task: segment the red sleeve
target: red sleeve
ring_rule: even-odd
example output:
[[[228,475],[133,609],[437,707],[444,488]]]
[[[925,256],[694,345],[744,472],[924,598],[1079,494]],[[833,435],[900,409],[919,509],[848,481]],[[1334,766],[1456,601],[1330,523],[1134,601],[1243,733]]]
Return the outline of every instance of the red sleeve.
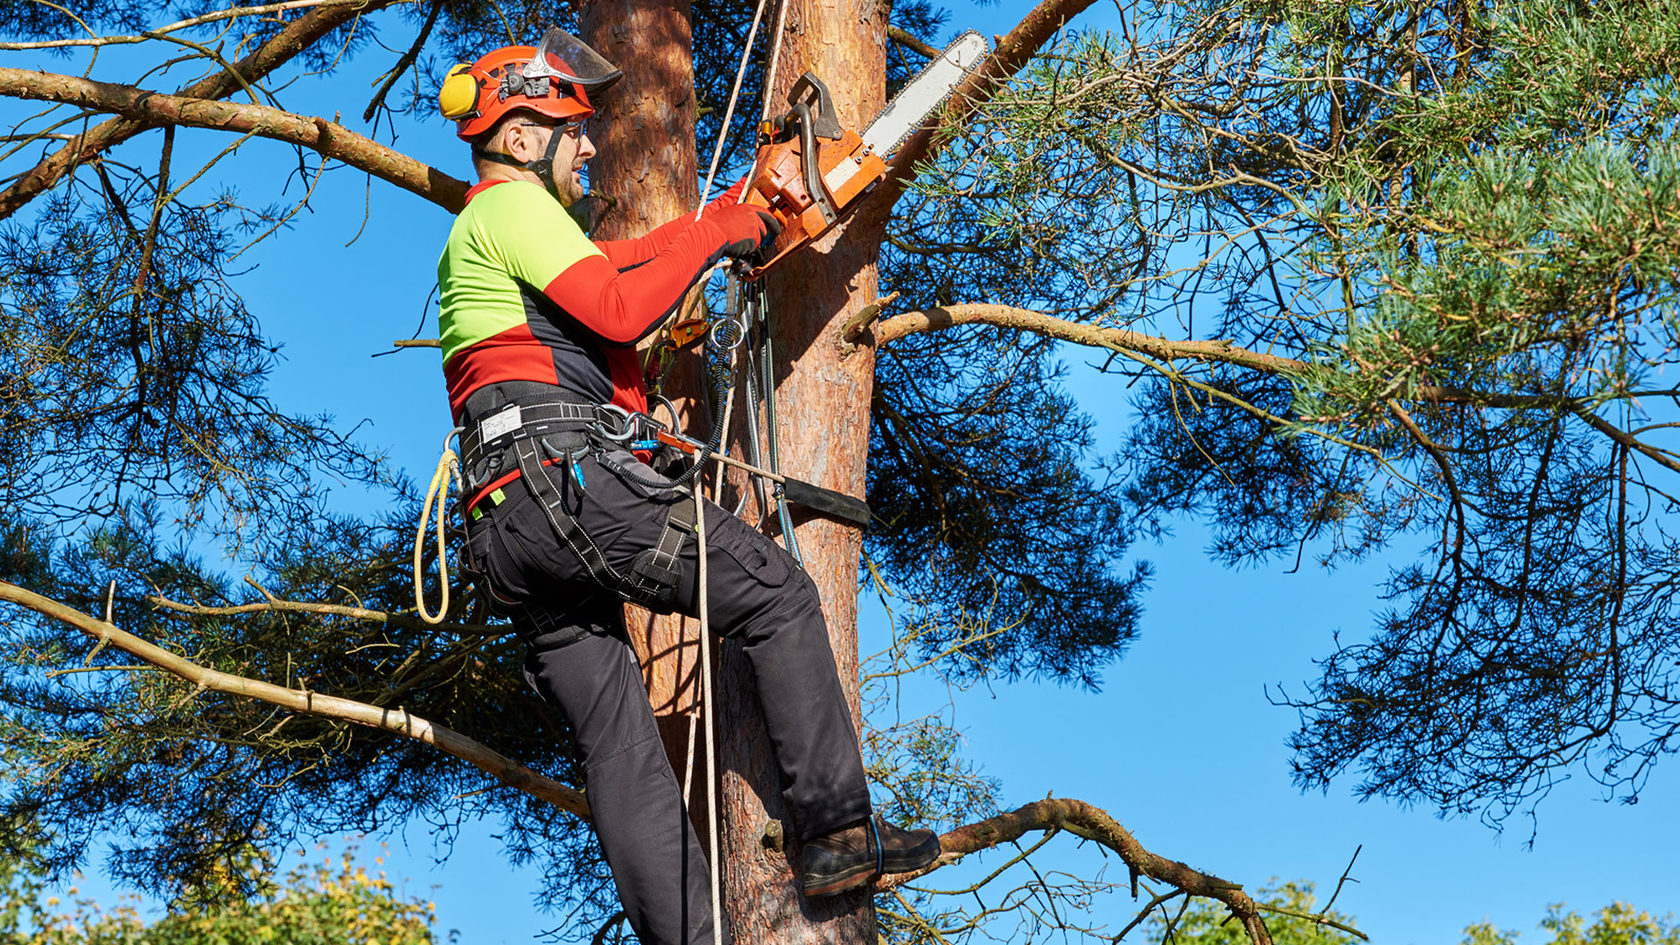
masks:
[[[680,234],[696,221],[693,213],[685,213],[641,237],[627,240],[596,241],[595,245],[605,254],[613,267],[621,271],[643,264],[661,252]],[[706,205],[706,214],[737,203],[747,181],[743,178]]]
[[[546,296],[609,345],[631,346],[647,335],[677,307],[686,291],[720,258],[727,243],[723,230],[706,218],[696,222],[689,216],[660,228],[656,234],[680,222],[686,223],[666,236],[664,246],[643,264],[622,272],[612,259],[593,255],[579,260],[555,277],[543,290]]]

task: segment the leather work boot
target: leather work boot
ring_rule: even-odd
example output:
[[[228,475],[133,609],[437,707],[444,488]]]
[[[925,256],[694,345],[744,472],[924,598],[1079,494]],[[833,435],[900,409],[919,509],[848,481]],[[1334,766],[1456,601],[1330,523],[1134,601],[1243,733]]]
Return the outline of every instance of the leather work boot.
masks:
[[[801,853],[800,874],[803,892],[808,897],[832,895],[861,885],[878,875],[915,871],[932,864],[941,853],[939,838],[933,831],[925,829],[903,830],[876,817],[849,826],[806,842]]]

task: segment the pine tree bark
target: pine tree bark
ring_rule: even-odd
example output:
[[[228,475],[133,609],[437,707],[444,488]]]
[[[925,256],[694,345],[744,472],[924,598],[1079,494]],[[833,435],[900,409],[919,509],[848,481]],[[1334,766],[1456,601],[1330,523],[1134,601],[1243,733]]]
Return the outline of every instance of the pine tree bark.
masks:
[[[591,236],[607,240],[638,237],[679,215],[692,212],[698,200],[691,9],[689,0],[601,0],[583,7],[583,40],[624,71],[624,78],[594,102],[598,113],[589,133],[599,152],[590,165],[591,192],[611,205]],[[627,625],[640,661],[666,751],[681,782],[689,750],[690,718],[698,708],[698,624],[678,616],[658,617],[639,607],[626,606]],[[667,390],[683,415],[684,426],[691,430],[708,422],[698,359],[689,357],[675,365]],[[705,791],[697,780],[689,810],[703,839],[706,832]],[[697,772],[705,771],[703,759],[697,759]]]
[[[769,283],[781,459],[787,474],[854,495],[863,495],[874,354],[868,347],[844,352],[834,340],[847,316],[876,298],[879,231],[836,233],[783,264]],[[584,39],[626,71],[624,81],[603,96],[591,133],[600,152],[591,165],[591,189],[616,201],[594,235],[608,239],[637,236],[697,204],[690,5],[681,0],[602,0],[584,7]],[[723,771],[721,805],[725,913],[734,941],[772,944],[874,943],[877,926],[866,892],[814,901],[801,897],[789,864],[798,847],[774,848],[763,840],[770,820],[786,822],[780,799],[780,775],[771,755],[749,669],[738,648],[725,643],[719,652],[718,739]],[[829,83],[843,122],[858,128],[884,104],[885,8],[852,0],[789,0],[780,65],[771,93],[778,104],[801,72],[812,69]],[[820,590],[838,667],[856,721],[858,715],[856,593],[861,534],[853,528],[813,517],[795,525],[806,568]],[[688,713],[695,705],[697,628],[631,611],[632,637],[642,657],[652,702],[679,778],[687,751]],[[687,395],[685,414],[705,410],[697,358],[687,358],[672,388]],[[698,776],[690,813],[701,826],[706,821]]]
[[[862,347],[845,356],[836,340],[847,316],[876,299],[879,232],[835,232],[785,261],[768,279],[769,313],[774,350],[780,460],[786,474],[853,495],[864,495],[874,350]],[[805,943],[874,943],[877,929],[870,896],[862,892],[815,901],[800,897],[788,862],[799,853],[795,844],[779,851],[763,842],[767,821],[782,818],[779,775],[768,747],[747,667],[737,648],[725,646],[720,674],[720,716],[730,721],[720,745],[725,774],[720,805],[724,817],[725,903],[735,941],[801,945]],[[772,79],[772,101],[780,105],[797,76],[809,69],[828,82],[843,124],[858,129],[884,104],[885,7],[855,0],[789,0],[778,72]],[[819,588],[839,671],[856,722],[858,715],[857,577],[862,540],[858,529],[820,518],[797,520],[795,531],[806,569]]]

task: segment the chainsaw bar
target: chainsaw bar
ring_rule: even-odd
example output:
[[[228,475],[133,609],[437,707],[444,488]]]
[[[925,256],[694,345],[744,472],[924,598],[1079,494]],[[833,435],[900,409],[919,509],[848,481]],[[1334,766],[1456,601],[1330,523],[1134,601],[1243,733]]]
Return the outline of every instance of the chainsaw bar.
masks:
[[[969,30],[957,37],[913,79],[892,98],[861,136],[874,153],[886,158],[921,126],[983,59],[989,46],[979,32]]]

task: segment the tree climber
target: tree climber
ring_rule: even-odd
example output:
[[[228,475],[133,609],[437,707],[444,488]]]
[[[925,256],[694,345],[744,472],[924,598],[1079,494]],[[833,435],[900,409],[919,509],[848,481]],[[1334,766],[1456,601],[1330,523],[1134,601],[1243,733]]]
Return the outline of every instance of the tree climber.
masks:
[[[740,185],[707,206],[700,220],[687,214],[638,239],[592,243],[566,211],[583,196],[581,169],[595,151],[583,123],[594,113],[588,99],[618,80],[620,72],[575,37],[551,29],[540,48],[507,46],[450,71],[440,91],[440,108],[471,146],[478,178],[439,258],[440,332],[450,407],[462,434],[468,562],[527,645],[524,673],[529,684],[570,720],[581,757],[594,826],[631,926],[645,945],[712,942],[707,865],[658,734],[622,617],[623,600],[663,613],[697,614],[696,502],[627,449],[647,400],[635,345],[675,311],[684,295],[721,257],[754,254],[779,231],[773,216],[736,202]],[[938,837],[929,830],[904,831],[873,817],[857,737],[838,677],[815,585],[783,549],[715,504],[704,502],[710,619],[723,635],[739,639],[751,664],[795,836],[804,840],[798,870],[805,895],[822,897],[855,887],[882,873],[915,871],[938,858]]]

